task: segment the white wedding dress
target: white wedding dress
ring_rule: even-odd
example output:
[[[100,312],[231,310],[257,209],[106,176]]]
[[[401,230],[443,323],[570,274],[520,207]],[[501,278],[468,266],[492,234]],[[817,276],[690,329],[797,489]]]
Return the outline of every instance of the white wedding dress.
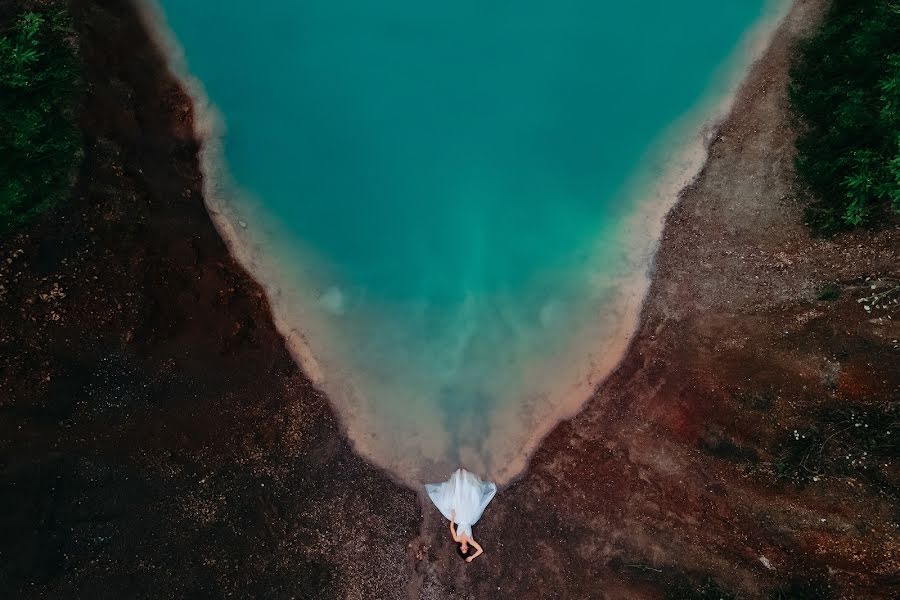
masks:
[[[458,536],[464,534],[472,539],[472,526],[478,521],[486,507],[496,493],[496,485],[491,482],[485,482],[473,474],[463,469],[459,469],[453,473],[448,481],[438,484],[426,484],[425,488],[430,498],[446,519],[450,520],[454,510]]]

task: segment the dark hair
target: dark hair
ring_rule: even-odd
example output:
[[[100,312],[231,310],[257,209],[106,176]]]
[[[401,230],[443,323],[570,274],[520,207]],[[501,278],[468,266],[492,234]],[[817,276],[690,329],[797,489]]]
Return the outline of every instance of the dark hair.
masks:
[[[468,551],[464,552],[462,550],[462,544],[456,544],[457,553],[460,557],[464,559],[468,557],[472,552],[473,554],[474,549],[471,544],[468,544]]]

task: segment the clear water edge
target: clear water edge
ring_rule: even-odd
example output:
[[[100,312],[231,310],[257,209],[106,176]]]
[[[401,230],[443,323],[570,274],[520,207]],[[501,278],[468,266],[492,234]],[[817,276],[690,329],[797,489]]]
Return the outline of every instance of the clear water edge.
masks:
[[[528,418],[511,419],[503,409],[493,411],[493,420],[483,428],[488,447],[461,449],[459,461],[502,484],[510,481],[525,469],[529,458],[542,439],[561,420],[573,417],[622,358],[638,325],[642,303],[650,284],[651,267],[665,219],[683,189],[702,169],[713,134],[730,110],[739,86],[752,63],[762,54],[792,3],[788,0],[768,0],[763,18],[745,33],[741,45],[713,79],[714,84],[691,111],[667,129],[649,151],[644,165],[630,181],[625,196],[642,199],[616,238],[626,246],[634,268],[615,284],[617,312],[607,317],[602,325],[588,323],[570,343],[565,355],[585,358],[562,366],[568,370],[561,373],[554,364],[552,389],[517,408],[530,410]],[[285,278],[270,241],[283,239],[278,221],[268,218],[259,201],[236,185],[226,166],[222,144],[226,123],[207,97],[201,82],[190,74],[181,48],[168,26],[157,0],[138,0],[138,5],[159,46],[166,52],[173,72],[180,78],[194,101],[196,133],[203,142],[201,157],[205,201],[213,221],[234,256],[265,288],[277,328],[284,336],[288,348],[307,376],[328,395],[356,452],[416,490],[424,478],[434,478],[458,466],[450,461],[421,461],[421,448],[440,433],[432,429],[423,433],[428,439],[381,439],[370,429],[376,418],[365,401],[335,402],[335,396],[354,398],[365,392],[348,383],[339,391],[334,382],[352,382],[353,376],[327,375],[297,323],[310,330],[318,325],[317,311],[298,305],[277,283]],[[310,263],[300,285],[320,290],[329,277]],[[522,377],[547,381],[546,365],[534,364],[523,369]],[[404,429],[413,433],[419,417],[410,409],[411,426]],[[486,453],[492,457],[490,466],[481,460]],[[416,457],[407,463],[404,456]],[[491,448],[491,440],[501,440]]]

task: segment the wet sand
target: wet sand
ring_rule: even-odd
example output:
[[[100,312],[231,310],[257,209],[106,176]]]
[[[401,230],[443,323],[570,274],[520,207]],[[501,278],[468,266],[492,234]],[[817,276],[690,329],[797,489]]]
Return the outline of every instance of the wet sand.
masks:
[[[87,159],[73,200],[24,235],[0,242],[0,477],[0,589],[9,597],[514,598],[690,598],[717,597],[893,598],[900,592],[900,455],[889,434],[899,435],[898,309],[863,308],[900,281],[900,230],[894,222],[877,231],[815,241],[806,230],[791,170],[794,128],[786,106],[787,69],[794,40],[814,25],[822,9],[819,0],[800,1],[763,60],[757,64],[710,150],[709,163],[669,216],[638,332],[623,362],[577,417],[554,428],[521,478],[500,492],[474,531],[487,553],[470,566],[458,559],[437,511],[352,453],[327,403],[296,367],[274,327],[262,291],[230,257],[204,209],[191,106],[128,4],[111,0],[76,0],[90,92],[81,118],[88,138]],[[817,300],[827,284],[837,284],[837,300]]]

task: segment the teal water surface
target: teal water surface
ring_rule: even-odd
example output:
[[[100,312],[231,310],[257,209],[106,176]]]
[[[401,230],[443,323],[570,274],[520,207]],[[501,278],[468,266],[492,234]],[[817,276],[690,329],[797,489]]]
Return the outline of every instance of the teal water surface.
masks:
[[[597,353],[620,320],[623,282],[634,269],[646,269],[646,257],[631,257],[623,226],[642,203],[629,186],[666,130],[703,102],[746,33],[763,16],[765,0],[602,2],[583,0],[457,1],[365,0],[161,0],[165,17],[184,53],[188,71],[198,79],[225,123],[222,158],[238,191],[225,200],[246,225],[246,238],[284,326],[300,331],[321,373],[321,384],[344,417],[351,437],[376,461],[408,477],[461,462],[487,473],[500,473],[554,401],[555,379],[583,374],[583,332],[590,331]]]

